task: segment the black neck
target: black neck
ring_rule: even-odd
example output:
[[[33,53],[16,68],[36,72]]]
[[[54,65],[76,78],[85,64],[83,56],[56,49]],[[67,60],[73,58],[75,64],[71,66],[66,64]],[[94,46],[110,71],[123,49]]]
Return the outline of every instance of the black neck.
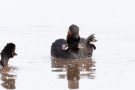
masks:
[[[77,46],[80,40],[80,37],[78,36],[79,37],[71,36],[67,39],[67,42],[69,46],[69,48],[77,48]]]
[[[0,63],[2,66],[6,66],[7,65],[10,58],[9,59],[9,55],[1,55],[1,59]]]

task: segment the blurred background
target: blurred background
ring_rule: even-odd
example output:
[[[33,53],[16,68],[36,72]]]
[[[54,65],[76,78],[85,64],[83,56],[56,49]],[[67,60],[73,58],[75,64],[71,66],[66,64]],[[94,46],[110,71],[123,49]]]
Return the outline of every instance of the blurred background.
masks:
[[[56,0],[30,0],[0,0],[0,27],[20,27],[20,26],[24,27],[29,26],[40,26],[44,27],[47,26],[47,27],[51,26],[62,27],[66,27],[72,24],[75,24],[83,28],[89,27],[89,30],[96,30],[105,31],[116,30],[124,32],[126,30],[133,30],[135,29],[134,24],[135,26],[135,11],[134,13],[135,7],[135,1],[133,0],[93,0]]]

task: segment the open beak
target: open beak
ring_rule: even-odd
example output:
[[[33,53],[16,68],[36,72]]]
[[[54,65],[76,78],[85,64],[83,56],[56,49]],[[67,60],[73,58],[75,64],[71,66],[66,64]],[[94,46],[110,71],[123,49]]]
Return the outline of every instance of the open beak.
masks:
[[[68,44],[62,44],[62,48],[63,50],[67,50],[68,48]]]
[[[99,41],[95,38],[93,38],[92,42],[94,42]]]

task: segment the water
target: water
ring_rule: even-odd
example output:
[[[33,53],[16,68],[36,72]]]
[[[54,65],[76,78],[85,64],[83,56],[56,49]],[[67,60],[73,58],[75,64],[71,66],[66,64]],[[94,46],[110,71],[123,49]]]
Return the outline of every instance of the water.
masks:
[[[0,82],[1,84],[0,89],[2,90],[9,89],[24,90],[29,90],[34,89],[32,90],[43,89],[52,90],[57,89],[62,90],[71,89],[88,90],[90,89],[97,90],[101,88],[105,90],[115,90],[113,89],[119,90],[121,89],[126,90],[128,89],[133,90],[135,87],[133,84],[135,83],[134,77],[135,73],[135,59],[134,55],[135,49],[134,51],[135,35],[131,32],[122,33],[115,31],[117,33],[101,32],[94,33],[98,40],[95,44],[97,47],[93,54],[93,56],[91,59],[77,60],[61,60],[51,59],[50,52],[50,48],[51,44],[55,39],[65,37],[66,35],[66,28],[63,28],[63,30],[57,30],[57,33],[54,27],[26,27],[21,30],[6,30],[5,31],[3,27],[0,32],[1,40],[0,48],[3,49],[7,42],[12,42],[16,44],[16,50],[17,56],[9,60],[9,65],[5,69],[0,75],[1,79]],[[86,31],[81,33],[81,37],[88,37],[88,32]]]
[[[72,89],[83,90],[97,90],[101,89],[106,90],[135,90],[134,82],[135,84],[135,58],[134,54],[135,50],[134,48],[135,42],[135,37],[134,30],[135,20],[134,16],[135,16],[134,10],[135,8],[134,4],[135,2],[132,0],[125,1],[121,0],[105,1],[107,0],[99,1],[88,1],[90,0],[82,1],[49,1],[39,0],[38,2],[35,0],[33,1],[29,0],[21,2],[17,0],[11,0],[7,1],[0,1],[0,49],[2,50],[6,43],[12,42],[16,44],[16,52],[18,55],[13,58],[9,60],[9,64],[4,71],[0,73],[0,90],[14,89],[17,90],[68,90]],[[95,35],[98,40],[95,44],[97,48],[93,53],[93,57],[89,59],[77,60],[61,60],[51,59],[50,52],[51,45],[56,39],[61,38],[66,38],[68,27],[72,24],[77,24],[80,28],[80,36],[87,38],[91,34],[95,33]]]

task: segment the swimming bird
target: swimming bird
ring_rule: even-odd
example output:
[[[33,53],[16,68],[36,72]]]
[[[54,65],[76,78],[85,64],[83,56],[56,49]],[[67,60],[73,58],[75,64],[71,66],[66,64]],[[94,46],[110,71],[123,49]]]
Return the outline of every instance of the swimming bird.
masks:
[[[93,52],[94,49],[95,51],[96,47],[94,44],[97,40],[94,35],[93,33],[92,35],[91,35],[85,39],[86,38],[81,38],[79,44],[77,45],[81,47],[81,49],[79,49],[78,53],[78,57],[83,58],[88,58],[92,56]]]
[[[7,65],[10,58],[12,58],[18,54],[15,53],[16,45],[13,43],[7,43],[7,44],[1,52],[0,54],[1,54],[0,67],[0,71],[2,71],[6,65]]]
[[[80,40],[79,31],[79,27],[76,25],[71,25],[69,28],[66,41],[67,41],[68,47],[68,49],[72,50],[74,52],[78,52],[79,49],[77,47]]]
[[[52,43],[51,50],[51,56],[57,58],[67,58],[72,59],[83,58],[87,58],[92,56],[93,49],[94,51],[96,48],[94,44],[91,43],[95,41],[93,40],[97,41],[96,40],[94,36],[94,34],[90,35],[87,39],[83,38],[80,38],[79,33],[79,27],[75,25],[71,25],[69,28],[66,40],[64,39],[58,39],[54,42]]]

